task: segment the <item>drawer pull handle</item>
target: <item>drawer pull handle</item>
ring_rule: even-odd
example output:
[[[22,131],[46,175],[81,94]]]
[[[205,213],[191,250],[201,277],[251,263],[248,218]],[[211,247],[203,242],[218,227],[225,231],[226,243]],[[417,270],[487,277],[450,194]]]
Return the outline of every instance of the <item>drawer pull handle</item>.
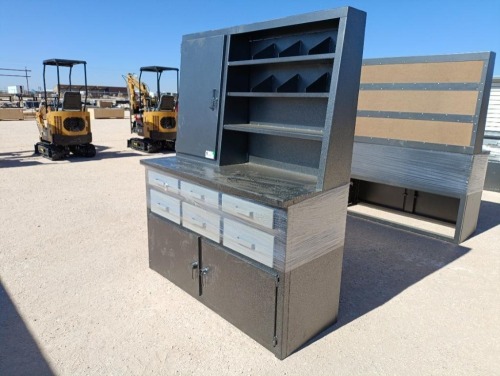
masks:
[[[194,198],[201,200],[205,200],[205,196],[201,194],[197,193],[193,191],[190,191],[190,195]]]
[[[169,186],[169,184],[158,178],[155,178],[155,182],[156,181],[162,185],[166,188],[170,187]]]
[[[248,241],[239,237],[237,237],[237,243],[242,246],[251,250],[255,250],[255,243]]]
[[[159,202],[157,202],[157,206],[164,211],[167,211],[165,212],[170,213],[170,208],[167,206],[166,206]]]
[[[244,209],[237,206],[236,205],[234,209],[237,214],[245,216],[249,218],[253,219],[254,215],[254,212],[249,210]]]
[[[206,229],[206,222],[196,219],[198,218],[191,217],[192,224],[193,224],[203,229]]]

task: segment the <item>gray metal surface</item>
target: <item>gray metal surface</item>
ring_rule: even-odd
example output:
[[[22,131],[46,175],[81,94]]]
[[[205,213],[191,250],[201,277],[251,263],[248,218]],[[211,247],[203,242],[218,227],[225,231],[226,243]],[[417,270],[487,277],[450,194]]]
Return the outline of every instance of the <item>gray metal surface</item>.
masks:
[[[217,150],[217,141],[221,82],[223,55],[225,39],[224,34],[207,38],[184,40],[182,44],[181,74],[179,104],[179,123],[176,144],[176,151],[180,154],[188,154],[204,158],[213,154],[214,158]]]
[[[338,316],[343,254],[343,247],[340,247],[284,275],[283,288],[286,292],[283,303],[286,309],[283,313],[283,321],[284,325],[282,341],[282,358],[286,357],[301,347],[306,342],[337,321]]]
[[[201,244],[201,277],[202,293],[199,299],[207,306],[271,351],[276,352],[273,340],[276,334],[277,284],[278,273],[258,267],[226,251],[221,247],[211,242],[203,240]]]
[[[500,192],[500,161],[496,161],[492,160],[494,161],[489,161],[487,168],[487,172],[484,185],[484,189],[490,191]]]
[[[224,192],[252,200],[264,204],[281,207],[286,207],[320,193],[316,189],[315,179],[308,175],[299,174],[284,170],[250,163],[238,165],[224,166],[217,166],[207,163],[202,163],[198,160],[174,157],[175,158],[142,159],[141,163],[147,166],[161,170],[185,180],[191,181],[215,190]]]
[[[475,159],[487,158],[487,155],[474,155],[400,147],[355,142],[354,146],[352,170],[352,178],[370,181],[455,197],[459,197],[482,189],[481,172],[473,170],[473,163]]]
[[[199,292],[198,269],[193,269],[193,263],[198,262],[198,236],[168,221],[161,219],[155,214],[148,212],[149,267],[154,270],[193,296],[198,296]]]
[[[318,183],[318,189],[325,190],[345,184],[349,182],[351,170],[351,161],[356,113],[359,89],[359,82],[365,29],[366,13],[349,9],[349,17],[341,19],[339,30],[339,39],[337,43],[345,48],[339,51],[339,56],[335,60],[332,76],[332,80],[325,124],[325,136],[321,148],[321,159],[319,164]]]

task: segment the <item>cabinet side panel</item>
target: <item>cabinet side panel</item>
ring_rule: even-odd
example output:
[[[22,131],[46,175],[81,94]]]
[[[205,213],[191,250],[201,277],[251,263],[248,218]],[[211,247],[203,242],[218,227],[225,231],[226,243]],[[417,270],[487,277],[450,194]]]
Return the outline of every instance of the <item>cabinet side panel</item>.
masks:
[[[366,17],[366,13],[350,8],[348,17],[341,20],[337,45],[336,59],[334,63],[325,128],[325,137],[328,141],[322,143],[322,156],[319,169],[318,190],[327,190],[348,183],[350,178],[352,153],[359,88]]]
[[[289,286],[287,327],[282,330],[287,333],[285,346],[284,356],[288,356],[322,331],[335,323],[338,315],[343,253],[344,246],[342,246],[286,274],[284,279],[288,279]]]

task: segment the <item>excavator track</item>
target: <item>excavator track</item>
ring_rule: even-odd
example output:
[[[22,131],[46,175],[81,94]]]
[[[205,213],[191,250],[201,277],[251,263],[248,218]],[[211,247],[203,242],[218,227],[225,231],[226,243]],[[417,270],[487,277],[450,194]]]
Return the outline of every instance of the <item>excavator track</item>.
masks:
[[[69,151],[66,150],[66,148],[46,142],[41,142],[35,143],[35,154],[40,154],[44,157],[54,161],[60,160],[65,158],[69,155]]]
[[[165,147],[163,141],[157,141],[146,138],[132,138],[127,141],[127,147],[137,150],[149,153],[156,153],[161,151]]]
[[[90,144],[83,144],[71,146],[69,148],[72,153],[76,156],[87,157],[94,157],[96,154],[96,150],[94,145],[89,143]]]
[[[67,147],[47,142],[42,141],[35,144],[34,148],[35,150],[35,154],[40,154],[44,157],[53,161],[61,160],[69,157],[70,153],[76,156],[85,157],[94,157],[96,154],[96,150],[94,144],[88,144],[74,145]]]

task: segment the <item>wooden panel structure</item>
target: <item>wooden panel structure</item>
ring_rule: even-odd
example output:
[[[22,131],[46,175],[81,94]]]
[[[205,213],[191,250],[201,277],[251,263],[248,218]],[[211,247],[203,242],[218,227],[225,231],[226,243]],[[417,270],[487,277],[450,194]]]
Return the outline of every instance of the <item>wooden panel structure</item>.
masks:
[[[477,91],[452,91],[408,90],[361,90],[359,95],[358,104],[358,111],[380,111],[403,112],[442,114],[469,115],[474,115],[476,108],[478,95]]]
[[[356,124],[356,136],[379,138],[388,138],[398,140],[421,142],[461,146],[469,146],[471,142],[473,123],[465,123],[438,121],[433,121],[406,119],[378,118],[358,117]]]
[[[484,63],[483,61],[465,61],[461,62],[447,62],[425,63],[410,63],[375,65],[367,65],[363,66],[361,76],[361,83],[427,83],[431,82],[450,83],[475,83],[481,80]]]

